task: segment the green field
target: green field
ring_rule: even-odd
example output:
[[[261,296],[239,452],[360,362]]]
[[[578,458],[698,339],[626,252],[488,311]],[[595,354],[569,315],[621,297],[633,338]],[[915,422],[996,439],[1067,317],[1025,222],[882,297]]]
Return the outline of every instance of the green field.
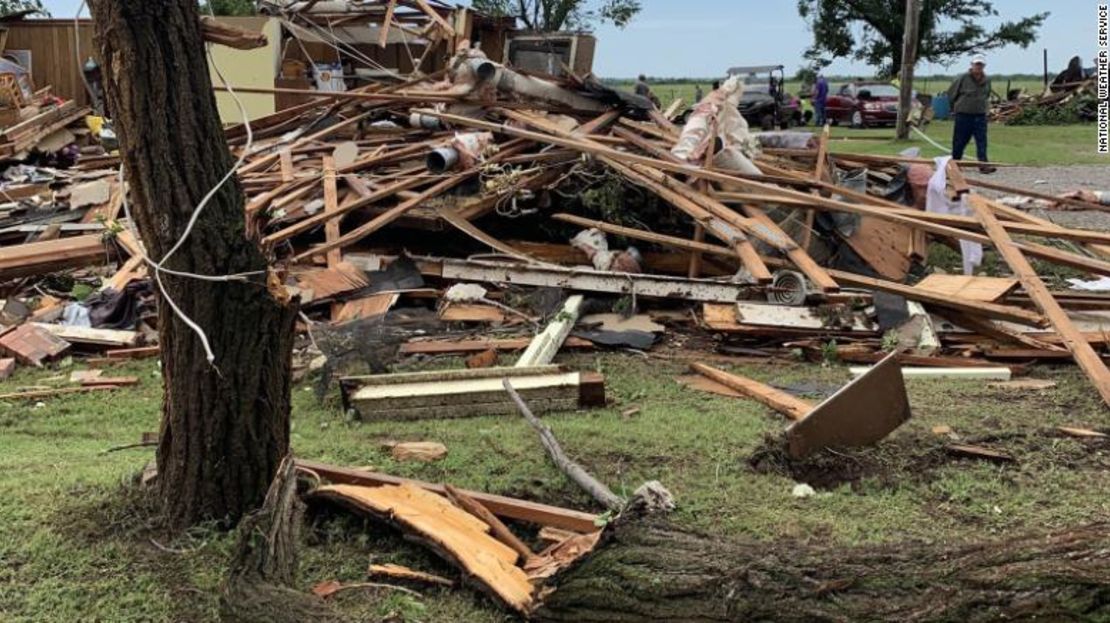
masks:
[[[651,87],[660,99],[665,109],[673,101],[680,98],[687,104],[693,103],[696,88],[694,83],[680,82],[650,82]],[[917,81],[915,86],[921,93],[936,94],[946,91],[953,78],[946,77],[933,77]],[[1038,93],[1043,90],[1043,82],[1038,79],[1024,77],[1009,80],[1010,89],[1024,89],[1029,93]],[[786,92],[795,95],[801,95],[802,83],[795,80],[786,80]],[[993,84],[993,89],[999,96],[1003,95],[1007,85],[1007,78],[995,78]],[[711,88],[712,78],[700,82],[703,92],[708,93]],[[624,88],[631,88],[632,83],[628,81],[606,81]],[[834,89],[845,82],[834,78],[830,82],[830,88]]]
[[[1096,127],[1093,123],[1058,126],[1009,126],[992,123],[989,136],[990,158],[997,162],[1035,166],[1082,164],[1110,164],[1110,159],[1095,152]],[[911,147],[920,147],[922,157],[936,157],[945,153],[914,133],[908,141],[895,141],[893,128],[853,129],[846,127],[834,127],[831,134],[833,151],[893,155]],[[660,82],[651,84],[653,91],[659,96],[664,108],[678,97],[687,103],[693,101],[695,83]],[[948,121],[935,121],[922,130],[937,143],[950,148],[952,136],[952,123]],[[1012,79],[1013,88],[1025,88],[1031,92],[1040,90],[1042,82],[1031,78]],[[942,91],[947,86],[948,78],[933,78],[918,84],[923,89],[934,87]],[[787,92],[796,93],[801,83],[787,81]],[[631,81],[609,81],[617,87],[631,89]],[[996,80],[995,90],[1005,89],[1005,80]],[[707,93],[712,83],[708,79],[701,84]],[[968,149],[969,157],[974,157],[974,143]]]
[[[750,401],[709,396],[681,388],[672,378],[686,371],[681,361],[616,354],[560,357],[560,363],[606,373],[611,407],[547,417],[568,452],[619,493],[627,494],[647,479],[660,479],[678,498],[677,522],[728,539],[791,539],[837,546],[919,539],[942,543],[1004,538],[1027,530],[1061,528],[1105,518],[1110,514],[1110,445],[1059,437],[1053,426],[1104,426],[1105,408],[1079,372],[1071,368],[1036,368],[1031,376],[1058,381],[1057,389],[1031,395],[990,389],[982,382],[910,382],[914,419],[879,447],[825,458],[824,470],[860,474],[856,482],[830,482],[812,499],[793,498],[794,478],[773,469],[756,470],[749,463],[784,426],[783,418]],[[54,398],[41,402],[0,402],[0,619],[7,622],[134,621],[216,621],[219,589],[233,546],[233,537],[206,526],[175,537],[163,533],[149,505],[130,483],[151,456],[150,448],[103,453],[107,447],[136,442],[142,432],[157,430],[161,400],[160,379],[153,364],[127,364],[110,374],[140,376],[142,386],[116,393]],[[306,384],[294,389],[293,446],[299,456],[352,466],[371,465],[382,471],[584,509],[596,508],[547,461],[532,430],[516,416],[451,421],[359,423],[346,418],[334,397],[320,406]],[[392,531],[341,514],[309,516],[298,588],[305,590],[323,580],[362,581],[368,561],[403,564],[453,577],[456,573]],[[379,620],[394,612],[408,621],[481,623],[507,620],[486,599],[467,588],[422,590],[422,599],[393,592],[349,591],[336,603],[352,620]],[[741,364],[736,370],[762,380],[826,390],[848,381],[846,368],[785,361]],[[386,439],[440,441],[450,448],[447,460],[429,465],[394,462],[379,444]],[[941,448],[951,440],[930,430],[949,425],[962,442],[982,443],[1014,455],[1019,462],[1010,466],[956,459]],[[49,378],[66,371],[18,372],[0,391],[58,383]],[[621,413],[635,405],[640,413],[626,418]]]
[[[1110,165],[1110,158],[1096,152],[1096,126],[1092,124],[1057,126],[1011,126],[992,124],[989,130],[989,155],[992,161],[1033,166],[1084,164],[1097,164]],[[911,133],[911,140],[895,141],[893,128],[855,130],[847,127],[835,127],[831,133],[830,150],[834,152],[867,153],[893,155],[911,147],[919,147],[923,157],[934,157],[946,154],[916,134]],[[952,135],[952,121],[930,123],[923,131],[932,139],[943,146],[950,147]],[[974,143],[970,143],[965,158],[975,158]]]

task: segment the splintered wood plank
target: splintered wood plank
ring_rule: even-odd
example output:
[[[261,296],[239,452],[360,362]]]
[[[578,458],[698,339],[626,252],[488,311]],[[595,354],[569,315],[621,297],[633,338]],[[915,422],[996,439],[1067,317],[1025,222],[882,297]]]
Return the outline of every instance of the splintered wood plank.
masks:
[[[410,568],[394,564],[370,564],[366,573],[370,578],[383,577],[399,581],[413,582],[438,585],[449,587],[454,586],[454,581],[444,577],[414,570]]]
[[[72,326],[34,323],[36,327],[48,332],[61,339],[71,343],[119,347],[134,347],[138,345],[140,337],[139,333],[135,331],[100,329]]]
[[[318,488],[311,497],[334,501],[394,525],[425,543],[437,554],[461,569],[468,580],[478,583],[483,590],[517,613],[527,613],[533,602],[533,586],[527,574],[515,564],[518,554],[489,534],[489,526],[442,497],[411,484],[406,483],[397,486],[365,487],[349,485],[331,485]]]
[[[483,505],[497,516],[543,526],[581,533],[596,531],[596,515],[519,499],[470,490],[464,490],[467,495]],[[446,495],[444,485],[413,480],[364,470],[358,470],[298,459],[296,463],[298,468],[318,476],[331,483],[370,486],[409,484],[439,495]]]
[[[347,322],[352,320],[373,318],[386,314],[398,300],[400,294],[395,292],[385,292],[346,302],[339,306],[332,319],[338,323]]]
[[[456,304],[447,305],[439,314],[439,319],[448,322],[479,322],[502,323],[510,321],[514,319],[500,309],[489,305],[473,304]]]
[[[281,175],[282,182],[287,183],[294,181],[295,177],[295,173],[291,150],[289,149],[285,149],[279,152]]]
[[[381,22],[378,44],[380,48],[385,49],[388,42],[389,32],[394,19],[394,15],[397,4],[397,0],[389,0],[384,19]]]
[[[337,184],[337,176],[334,156],[327,155],[323,158],[325,214],[337,215],[339,208]],[[340,218],[330,218],[325,224],[325,236],[330,248],[326,254],[328,268],[334,268],[341,262],[342,252],[337,246],[332,246],[340,237]]]
[[[530,339],[521,338],[517,339],[483,339],[452,341],[439,340],[410,342],[402,345],[400,354],[438,354],[461,353],[479,353],[491,350],[502,351],[524,350],[531,343]],[[569,337],[563,344],[563,348],[592,348],[594,344],[581,338]]]
[[[298,288],[312,292],[312,300],[324,300],[367,287],[371,284],[365,272],[348,262],[339,262],[334,268],[305,271],[294,275]]]
[[[1058,333],[1078,364],[1087,375],[1105,403],[1110,404],[1110,370],[1061,307],[1020,250],[1014,246],[1013,241],[998,220],[990,206],[982,201],[980,197],[971,195],[969,201],[995,246],[996,250],[1019,279],[1027,293]]]
[[[678,383],[688,388],[703,392],[710,393],[726,397],[739,398],[745,397],[745,394],[703,376],[696,374],[686,375],[675,378]]]
[[[733,374],[699,363],[690,364],[692,370],[714,381],[739,392],[768,406],[792,420],[798,421],[806,417],[813,408],[812,404],[795,396],[749,378]]]
[[[940,294],[987,302],[996,302],[1003,298],[1016,289],[1020,283],[1018,279],[1008,278],[937,274],[931,274],[921,281],[914,287]]]
[[[884,221],[874,217],[864,216],[855,235],[845,238],[846,243],[884,278],[900,282],[905,279],[911,265],[910,255],[912,248],[914,230],[906,225]]]

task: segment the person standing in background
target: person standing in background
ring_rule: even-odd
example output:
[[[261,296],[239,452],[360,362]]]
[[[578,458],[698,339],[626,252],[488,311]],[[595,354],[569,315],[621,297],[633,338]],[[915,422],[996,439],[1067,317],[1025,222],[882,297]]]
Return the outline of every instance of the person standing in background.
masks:
[[[647,82],[646,75],[640,74],[634,88],[635,94],[646,98],[651,101],[656,108],[661,108],[661,101],[655,96]]]
[[[704,95],[700,84],[696,84],[695,87],[694,103],[700,102],[703,99]]]
[[[981,172],[987,174],[996,172],[996,168],[988,164],[988,115],[990,103],[991,83],[985,72],[985,57],[977,56],[972,59],[970,70],[956,79],[949,88],[948,96],[954,116],[953,144],[952,157],[956,160],[962,160],[966,148],[971,139],[974,138]]]
[[[829,89],[829,85],[823,74],[818,73],[817,78],[812,91],[812,98],[815,115],[815,126],[820,127],[825,125],[827,120],[826,115],[826,107]]]

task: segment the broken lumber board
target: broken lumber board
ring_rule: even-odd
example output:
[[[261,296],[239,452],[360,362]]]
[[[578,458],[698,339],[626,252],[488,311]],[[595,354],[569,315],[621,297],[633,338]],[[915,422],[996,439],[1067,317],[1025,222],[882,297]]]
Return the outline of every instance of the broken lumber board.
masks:
[[[401,294],[397,292],[383,292],[366,297],[344,302],[338,305],[333,321],[339,323],[363,319],[374,318],[385,314],[395,305]]]
[[[811,410],[803,419],[792,424],[787,428],[786,435],[791,456],[799,459],[825,448],[845,446],[868,446],[882,440],[911,418],[911,411],[897,355],[891,354],[869,370],[868,374],[858,377]]]
[[[899,295],[908,299],[1002,320],[1006,320],[1040,327],[1046,324],[1044,318],[1033,312],[1016,307],[976,301],[956,296],[946,296],[925,290],[919,290],[911,286],[882,279],[868,277],[845,271],[829,270],[829,274],[843,285],[871,289]],[[721,246],[695,242],[676,237],[668,236],[567,215],[556,215],[556,219],[598,229],[602,231],[668,246],[735,258],[735,253],[730,249]],[[788,263],[782,259],[763,257],[768,266],[787,267]]]
[[[71,347],[70,343],[48,331],[41,328],[35,323],[27,323],[14,328],[0,335],[0,348],[11,353],[21,361],[37,367],[42,367],[44,362],[57,357]]]
[[[299,289],[306,292],[310,292],[312,302],[329,300],[341,295],[368,287],[370,284],[369,279],[364,272],[349,262],[342,261],[330,268],[305,271],[292,275]],[[311,302],[305,299],[304,304]]]
[[[699,374],[762,403],[792,420],[801,420],[813,409],[813,405],[809,402],[796,397],[788,393],[749,378],[729,373],[701,363],[693,363],[690,368]]]
[[[104,354],[105,358],[116,359],[141,359],[155,357],[160,354],[160,346],[147,346],[135,348],[107,350]]]
[[[27,400],[47,398],[71,394],[115,390],[119,387],[115,385],[93,385],[91,386],[72,387],[44,390],[40,390],[0,394],[0,401],[7,400]]]
[[[751,302],[743,304],[730,304],[708,303],[703,304],[703,318],[705,325],[711,330],[720,332],[800,336],[825,335],[838,335],[862,337],[875,336],[879,334],[877,329],[868,328],[861,320],[855,320],[852,326],[824,326],[824,320],[810,308],[781,306],[768,303],[759,303]],[[748,315],[755,321],[749,321],[741,310],[748,311]],[[757,312],[749,312],[755,308]],[[765,311],[758,310],[765,307]]]
[[[966,299],[989,302],[996,302],[1017,289],[1020,283],[1017,279],[1007,278],[938,274],[932,274],[919,281],[914,287],[945,295],[958,296]]]
[[[324,214],[335,216],[339,206],[336,167],[334,156],[326,155],[323,159],[324,191]],[[339,218],[329,218],[325,224],[325,231],[326,241],[330,244],[338,240],[341,235]],[[327,268],[334,269],[342,260],[342,251],[338,248],[334,247],[326,252]]]
[[[618,294],[633,294],[645,297],[670,298],[707,302],[736,302],[752,289],[751,285],[699,279],[606,272],[583,267],[567,268],[547,266],[527,266],[491,261],[421,258],[414,258],[440,264],[440,276],[447,280],[555,287],[578,291],[603,292]]]
[[[35,326],[52,334],[57,337],[73,344],[80,344],[119,347],[135,347],[139,343],[140,333],[133,331],[101,329],[63,325],[31,323]]]
[[[990,243],[990,238],[981,234],[889,213],[880,208],[835,200],[773,185],[763,180],[767,176],[754,176],[733,172],[727,173],[687,164],[682,164],[618,150],[598,143],[494,123],[425,108],[414,111],[462,126],[476,128],[521,139],[532,140],[581,151],[609,161],[641,166],[641,170],[653,168],[675,174],[769,192],[778,197],[805,201],[809,205],[823,209],[853,213],[870,213],[885,219],[904,223],[919,229],[961,240]],[[1032,255],[1100,274],[1110,274],[1110,263],[1063,252],[1048,246],[1027,243],[1011,243]],[[722,213],[715,215],[732,223],[744,223],[740,226],[758,238],[783,250],[775,243],[792,244],[776,237],[775,232],[750,228],[751,224],[742,219],[736,222],[734,213],[729,217]],[[806,185],[825,187],[831,192],[848,196],[848,192],[834,185],[828,185],[807,180]],[[863,195],[864,200],[876,204],[877,198]],[[836,278],[831,270],[828,276]]]
[[[497,516],[542,526],[562,529],[580,533],[589,533],[597,530],[597,515],[488,493],[460,489],[469,497],[481,504]],[[332,483],[371,486],[410,484],[443,496],[447,494],[444,485],[430,483],[367,471],[340,467],[323,463],[299,459],[295,461],[298,468]]]
[[[544,331],[536,336],[514,366],[520,368],[526,368],[551,364],[560,349],[579,319],[585,299],[582,295],[573,295],[566,300],[562,309]]]
[[[959,368],[943,367],[939,368],[907,367],[902,369],[903,377],[907,379],[941,379],[1009,381],[1012,377],[1012,370],[1008,367],[975,367]],[[849,367],[850,373],[856,376],[862,376],[871,371],[872,367]]]
[[[412,209],[425,204],[428,200],[442,195],[481,172],[486,166],[523,151],[523,143],[517,142],[511,145],[507,143],[501,146],[501,151],[488,159],[480,166],[476,166],[445,178],[417,195],[396,205],[375,218],[334,240],[304,252],[291,259],[295,262],[305,260],[318,253],[324,253],[336,248],[343,248],[361,240],[403,216]]]
[[[132,376],[127,377],[99,377],[81,380],[81,385],[85,387],[102,386],[120,387],[137,385],[140,381],[139,377]]]
[[[533,556],[533,552],[503,523],[487,509],[475,500],[449,484],[444,484],[447,495],[451,502],[465,511],[481,520],[488,525],[494,537],[515,551],[519,556],[519,560],[526,561]]]
[[[460,568],[466,580],[478,582],[482,590],[521,615],[529,611],[533,601],[533,585],[523,570],[515,565],[517,553],[490,535],[488,525],[436,494],[408,483],[373,487],[350,485],[329,485],[317,488],[309,498],[330,500],[369,514],[418,538],[440,556]]]
[[[519,316],[512,315],[497,307],[487,304],[451,303],[442,308],[438,314],[439,319],[445,322],[474,322],[497,323],[510,323],[522,320]]]
[[[744,233],[752,228],[753,220],[742,217],[703,193],[693,191],[680,184],[669,186],[661,181],[671,179],[655,171],[647,172],[628,166],[618,159],[602,157],[605,163],[634,182],[647,188],[692,218],[715,236],[734,247],[737,256],[758,283],[771,282],[771,275],[761,260],[754,246]],[[542,117],[501,109],[501,113],[520,122],[540,128],[564,138],[569,138],[595,146],[599,144],[555,124]],[[685,164],[664,150],[660,155],[668,162],[681,165]],[[767,231],[764,227],[759,233]],[[775,242],[782,241],[776,237]]]
[[[0,248],[0,279],[4,280],[53,272],[70,268],[81,268],[100,263],[106,259],[105,247],[100,233],[53,240],[16,245]]]
[[[532,340],[520,338],[522,339],[486,339],[455,341],[428,341],[408,342],[400,347],[400,354],[441,354],[478,353],[491,350],[502,351],[525,350]],[[563,344],[563,348],[593,348],[593,343],[583,339],[569,336]]]
[[[970,195],[968,201],[975,213],[980,219],[994,244],[995,249],[1021,282],[1026,292],[1049,321],[1060,336],[1078,364],[1086,374],[1106,404],[1110,404],[1110,370],[1075,326],[1019,249],[1015,247],[1009,235],[1000,224],[992,209],[976,195]]]
[[[851,326],[827,327],[827,319],[823,318],[814,308],[789,306],[755,302],[737,302],[735,306],[737,323],[773,327],[782,327],[817,330],[831,328],[846,331],[871,333],[877,331],[877,327],[858,314],[851,314]]]
[[[370,564],[367,570],[367,576],[371,578],[383,577],[402,582],[408,582],[453,587],[456,582],[444,577],[419,571],[396,564]]]
[[[525,395],[533,399],[541,412],[572,411],[580,408],[604,405],[604,377],[593,373],[567,372],[556,366],[543,366],[531,368],[495,368],[422,372],[343,378],[341,382],[346,405],[356,410],[362,418],[370,420],[404,420],[472,417],[515,413],[515,407],[501,384],[502,378],[511,377]]]

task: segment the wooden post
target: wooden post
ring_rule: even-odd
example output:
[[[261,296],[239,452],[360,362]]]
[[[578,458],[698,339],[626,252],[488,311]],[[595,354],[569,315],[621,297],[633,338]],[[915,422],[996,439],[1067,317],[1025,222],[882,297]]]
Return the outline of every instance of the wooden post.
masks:
[[[1076,361],[1089,378],[1106,403],[1110,405],[1110,371],[1079,330],[1074,325],[1019,249],[1014,246],[1013,241],[997,219],[989,205],[977,196],[971,195],[968,200],[994,243],[996,250],[1022,283],[1028,295],[1053,326]]]
[[[914,70],[916,64],[919,32],[919,26],[921,7],[921,0],[906,0],[905,28],[902,52],[902,61],[900,79],[900,95],[896,137],[902,141],[908,138],[909,128],[908,121],[911,110]]]

